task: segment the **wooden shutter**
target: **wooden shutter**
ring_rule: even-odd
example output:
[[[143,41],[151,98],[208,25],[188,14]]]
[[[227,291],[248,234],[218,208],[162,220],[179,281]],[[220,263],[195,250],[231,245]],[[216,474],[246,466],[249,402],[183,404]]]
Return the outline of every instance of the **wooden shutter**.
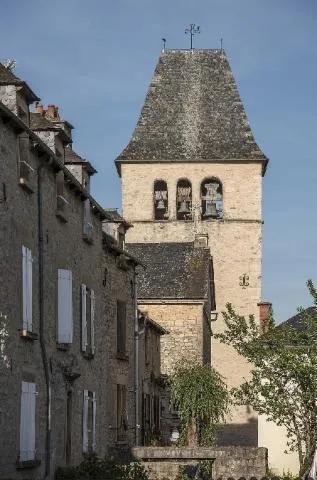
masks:
[[[93,415],[92,434],[92,450],[95,451],[96,449],[96,395],[94,391],[92,394],[92,403]]]
[[[32,331],[32,277],[33,263],[32,254],[31,250],[24,246],[22,246],[22,273],[23,295],[23,324],[22,328],[25,330]]]
[[[88,444],[88,412],[89,398],[89,394],[88,390],[84,390],[83,395],[83,452],[88,452],[89,445]]]
[[[21,405],[20,432],[20,461],[26,461],[35,459],[35,417],[36,395],[36,386],[34,383],[22,382]]]
[[[91,336],[90,340],[91,346],[91,353],[94,354],[95,352],[95,334],[94,330],[95,310],[95,294],[93,290],[91,290],[90,293],[90,300],[91,298],[90,307],[90,332]]]
[[[82,351],[86,352],[87,347],[88,343],[87,332],[87,303],[86,299],[87,293],[87,289],[86,285],[82,284],[81,287],[81,319],[82,347]]]
[[[68,344],[73,342],[73,323],[72,300],[72,272],[69,270],[58,269],[58,343],[64,343]]]

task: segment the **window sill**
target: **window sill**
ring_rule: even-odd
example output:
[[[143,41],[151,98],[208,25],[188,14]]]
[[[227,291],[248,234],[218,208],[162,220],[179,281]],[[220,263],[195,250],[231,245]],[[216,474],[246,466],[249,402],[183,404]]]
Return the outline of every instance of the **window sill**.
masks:
[[[67,223],[68,221],[68,215],[65,211],[64,213],[63,211],[58,209],[56,212],[56,217],[63,223]]]
[[[20,337],[26,339],[24,340],[29,340],[33,341],[38,339],[38,334],[37,334],[25,329],[20,329],[19,332]]]
[[[123,353],[117,352],[116,357],[118,360],[129,361],[129,356],[127,354]]]
[[[66,343],[57,343],[56,346],[57,349],[63,351],[68,351],[70,348],[70,344]]]
[[[25,178],[21,177],[20,176],[19,183],[19,184],[23,189],[29,193],[34,193],[34,188],[31,182]]]
[[[94,358],[94,353],[90,352],[83,352],[83,357],[88,360],[90,360]]]
[[[24,461],[17,461],[16,464],[16,468],[20,470],[21,469],[26,469],[35,468],[41,465],[41,461],[36,459],[32,460]]]
[[[91,234],[83,234],[83,239],[86,243],[91,244],[95,243],[93,241],[93,235]]]

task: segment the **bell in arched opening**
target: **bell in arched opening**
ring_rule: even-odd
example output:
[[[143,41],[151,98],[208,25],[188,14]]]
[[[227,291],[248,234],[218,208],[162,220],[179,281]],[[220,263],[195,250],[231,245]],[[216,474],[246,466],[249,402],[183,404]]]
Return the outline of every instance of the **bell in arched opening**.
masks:
[[[156,180],[154,183],[154,218],[157,220],[163,220],[168,218],[168,194],[167,183],[163,180]]]
[[[191,219],[192,194],[192,190],[191,183],[186,179],[180,179],[177,183],[177,196],[176,200],[177,208],[177,219],[180,220]]]

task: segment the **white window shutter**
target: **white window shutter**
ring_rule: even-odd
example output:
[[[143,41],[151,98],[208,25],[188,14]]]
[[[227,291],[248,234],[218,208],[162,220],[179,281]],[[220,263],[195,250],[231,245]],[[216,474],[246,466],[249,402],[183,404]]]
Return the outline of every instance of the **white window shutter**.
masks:
[[[91,340],[90,338],[91,344],[91,350],[93,355],[95,352],[95,332],[94,328],[95,316],[95,294],[93,290],[90,291],[90,295],[91,303],[90,301],[91,311],[90,313],[91,317]]]
[[[88,452],[88,407],[89,397],[88,390],[84,390],[83,395],[83,452]]]
[[[82,333],[82,351],[85,352],[87,348],[88,343],[87,334],[87,304],[86,300],[87,294],[87,289],[86,285],[82,284],[81,287],[81,323],[82,329],[81,327]]]
[[[23,324],[22,328],[25,330],[32,331],[32,275],[33,263],[32,254],[31,250],[24,246],[22,246],[22,275],[23,297]]]
[[[22,382],[21,407],[20,430],[20,461],[27,461],[35,459],[35,417],[36,395],[36,387],[34,383]]]
[[[69,270],[59,269],[58,272],[58,343],[64,343],[68,344],[73,342],[73,323],[72,290],[72,272]]]
[[[95,451],[96,449],[96,395],[94,391],[93,394],[93,400],[92,398],[93,404],[92,406],[93,410],[93,417],[92,434],[92,450]]]

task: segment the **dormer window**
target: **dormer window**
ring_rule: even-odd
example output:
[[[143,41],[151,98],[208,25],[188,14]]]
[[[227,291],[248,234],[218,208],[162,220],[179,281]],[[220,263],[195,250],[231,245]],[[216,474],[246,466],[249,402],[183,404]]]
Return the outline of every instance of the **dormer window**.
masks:
[[[192,194],[192,189],[191,182],[187,179],[180,179],[177,183],[177,196],[176,200],[177,206],[177,220],[187,220],[191,218]]]
[[[201,184],[201,204],[202,210],[201,219],[206,220],[212,218],[223,218],[223,193],[222,184],[219,179],[212,177],[204,180]]]
[[[166,181],[162,180],[156,180],[154,183],[154,218],[157,220],[166,220],[168,217],[168,192],[167,185]]]

